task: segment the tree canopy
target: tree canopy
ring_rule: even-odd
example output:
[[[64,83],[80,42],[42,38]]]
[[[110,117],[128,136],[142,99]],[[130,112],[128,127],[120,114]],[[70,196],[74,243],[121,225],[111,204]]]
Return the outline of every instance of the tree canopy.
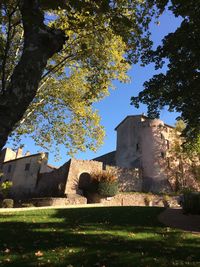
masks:
[[[155,51],[151,51],[145,54],[142,61],[146,64],[151,62],[155,62],[155,69],[161,69],[166,63],[168,68],[166,72],[155,75],[148,81],[144,82],[144,90],[140,92],[137,97],[132,97],[132,104],[138,107],[140,102],[148,105],[148,113],[150,117],[154,118],[159,116],[161,110],[164,106],[168,106],[169,111],[176,111],[181,113],[181,117],[186,124],[186,127],[184,133],[188,140],[194,140],[197,145],[200,134],[200,110],[199,106],[200,100],[200,32],[200,1],[175,0],[169,1],[168,0],[164,1],[156,0],[157,4],[162,8],[168,4],[167,8],[173,12],[176,17],[181,16],[182,20],[181,24],[174,33],[170,33],[163,39],[162,44]]]
[[[38,145],[49,148],[50,144],[58,145],[63,144],[68,147],[70,154],[86,148],[95,149],[102,143],[103,130],[99,123],[100,119],[98,113],[93,107],[93,103],[100,100],[108,94],[108,88],[112,86],[112,80],[117,79],[123,82],[128,82],[127,71],[132,63],[136,63],[141,55],[150,48],[148,25],[156,11],[152,1],[132,0],[102,0],[98,1],[88,0],[83,1],[23,0],[3,0],[0,5],[0,130],[0,147],[2,148],[11,132],[17,143],[21,134],[31,135]]]

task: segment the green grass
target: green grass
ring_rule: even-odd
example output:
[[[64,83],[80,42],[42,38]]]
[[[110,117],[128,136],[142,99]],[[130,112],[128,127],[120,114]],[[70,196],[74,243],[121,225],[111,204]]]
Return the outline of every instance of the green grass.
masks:
[[[139,267],[164,266],[168,267],[175,266],[191,266],[200,267],[200,235],[188,233],[165,227],[157,221],[157,216],[164,208],[140,207],[94,207],[92,208],[56,209],[25,211],[0,214],[0,266],[57,266],[65,267],[69,266],[78,267],[101,267],[130,267],[135,266]]]

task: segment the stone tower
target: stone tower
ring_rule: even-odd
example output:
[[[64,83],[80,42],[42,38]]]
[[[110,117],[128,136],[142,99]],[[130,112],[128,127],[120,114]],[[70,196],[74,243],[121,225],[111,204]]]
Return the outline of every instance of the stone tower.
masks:
[[[117,135],[117,146],[116,153],[115,157],[117,166],[125,168],[139,168],[142,173],[143,185],[142,187],[144,191],[159,192],[164,192],[171,191],[171,188],[167,178],[165,170],[167,166],[168,162],[167,155],[167,151],[170,145],[170,132],[174,129],[170,126],[165,124],[159,119],[150,119],[144,115],[137,115],[133,116],[128,116],[116,127]]]

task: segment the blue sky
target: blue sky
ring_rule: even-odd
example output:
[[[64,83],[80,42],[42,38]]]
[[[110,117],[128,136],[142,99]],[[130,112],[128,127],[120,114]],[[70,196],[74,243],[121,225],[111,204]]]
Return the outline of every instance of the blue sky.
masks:
[[[154,71],[154,65],[152,64],[142,68],[139,64],[133,66],[129,72],[132,81],[128,84],[123,84],[116,81],[114,84],[117,90],[111,90],[110,95],[99,103],[95,104],[95,108],[99,110],[100,115],[102,119],[101,124],[105,127],[106,135],[104,142],[104,144],[96,153],[89,151],[83,153],[79,153],[74,157],[81,159],[91,159],[93,158],[109,152],[115,150],[116,146],[116,136],[115,127],[128,115],[133,115],[137,114],[146,113],[147,109],[146,106],[142,105],[137,109],[130,105],[130,98],[137,95],[143,88],[143,83],[159,71]],[[181,20],[180,18],[176,18],[167,10],[160,18],[160,24],[158,25],[154,23],[151,24],[151,28],[152,38],[155,47],[160,44],[163,37],[170,32],[173,32],[179,25]],[[53,154],[49,153],[49,163],[56,166],[59,166],[66,162],[69,158],[67,155],[67,150],[61,147],[61,155],[62,159],[58,162],[55,162]],[[168,124],[173,125],[178,114],[174,113],[170,113],[166,110],[162,110],[160,118]],[[43,150],[35,146],[33,142],[29,139],[26,139],[25,144],[24,150],[29,151],[33,154],[38,152]],[[166,69],[162,70],[165,71]]]
[[[90,152],[84,153],[79,153],[76,157],[81,159],[91,159],[98,156],[111,151],[115,150],[116,146],[116,136],[115,127],[128,115],[132,115],[139,114],[148,112],[146,106],[142,105],[137,109],[130,105],[130,100],[131,96],[136,96],[143,88],[143,83],[150,78],[155,74],[161,70],[155,72],[153,63],[145,67],[142,67],[138,64],[133,66],[129,72],[131,79],[131,83],[127,84],[123,84],[115,81],[116,90],[110,90],[110,96],[106,98],[94,106],[98,109],[102,119],[102,124],[105,128],[106,132],[106,136],[104,141],[104,145],[95,153]],[[160,24],[158,25],[152,22],[151,27],[152,39],[154,43],[154,47],[156,47],[160,44],[163,37],[170,32],[173,32],[180,24],[181,20],[180,18],[176,18],[168,11],[161,16],[159,20]],[[161,115],[160,118],[168,124],[172,125],[176,122],[175,120],[178,115],[177,113],[171,113],[166,110],[161,111]]]

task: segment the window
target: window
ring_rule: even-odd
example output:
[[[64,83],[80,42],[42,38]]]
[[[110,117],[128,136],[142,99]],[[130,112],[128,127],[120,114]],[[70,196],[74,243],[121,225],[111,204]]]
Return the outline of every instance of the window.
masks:
[[[167,158],[167,167],[170,168],[170,160],[171,159]]]
[[[160,137],[162,141],[164,138],[164,137],[162,133],[161,133]]]
[[[25,164],[25,171],[28,171],[30,168],[30,163],[26,163],[28,164]]]
[[[165,156],[165,152],[162,151],[161,154],[161,156],[164,160]]]
[[[10,173],[12,168],[12,165],[9,165],[8,168],[8,173]]]
[[[136,151],[140,150],[139,149],[139,144],[137,142],[136,147]]]
[[[170,148],[170,144],[169,140],[166,140],[166,145],[168,150]]]
[[[106,165],[103,161],[102,169],[105,170],[106,170]]]

